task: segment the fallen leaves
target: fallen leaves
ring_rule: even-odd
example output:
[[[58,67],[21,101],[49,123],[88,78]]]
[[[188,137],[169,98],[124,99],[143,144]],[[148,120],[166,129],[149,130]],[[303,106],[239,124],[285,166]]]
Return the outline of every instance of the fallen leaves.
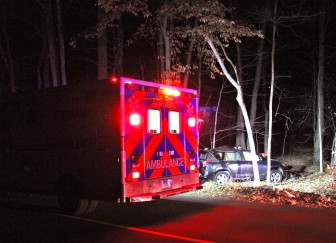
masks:
[[[269,203],[274,203],[291,205],[311,207],[319,207],[336,208],[336,197],[316,194],[314,193],[308,193],[296,191],[289,189],[279,189],[266,187],[262,187],[254,188],[250,187],[249,193],[245,193],[248,191],[245,188],[244,193],[238,191],[235,198],[240,199],[251,201],[255,201]]]
[[[318,208],[336,208],[336,191],[332,186],[334,182],[334,175],[330,173],[323,173],[311,171],[306,171],[306,172],[297,176],[289,177],[280,184],[269,186],[268,187],[264,181],[261,187],[253,187],[253,182],[249,181],[243,182],[232,182],[224,186],[219,186],[212,182],[207,182],[203,184],[203,189],[194,193],[201,196],[216,197],[224,197],[258,202],[273,203]]]

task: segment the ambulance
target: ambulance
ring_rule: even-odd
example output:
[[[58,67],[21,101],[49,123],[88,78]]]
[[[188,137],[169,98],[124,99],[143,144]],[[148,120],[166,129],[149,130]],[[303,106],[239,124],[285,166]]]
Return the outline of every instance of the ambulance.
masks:
[[[59,206],[65,213],[80,214],[93,211],[98,206],[98,201],[121,202],[138,202],[151,200],[201,189],[203,185],[199,184],[198,131],[198,95],[196,90],[124,77],[118,78],[114,77],[106,81],[85,82],[59,87],[1,96],[0,101],[1,108],[0,125],[0,191],[39,193],[57,196]]]

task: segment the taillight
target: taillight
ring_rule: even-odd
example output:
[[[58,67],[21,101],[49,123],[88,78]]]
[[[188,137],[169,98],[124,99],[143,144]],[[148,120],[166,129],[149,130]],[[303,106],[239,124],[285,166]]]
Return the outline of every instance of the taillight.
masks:
[[[193,164],[191,164],[190,167],[190,171],[194,171],[196,168],[197,167]]]
[[[136,126],[140,124],[140,115],[138,114],[131,114],[130,117],[130,124],[134,126]]]
[[[195,171],[196,170],[195,159],[194,158],[190,158],[190,162],[189,169],[191,171]]]
[[[138,179],[140,176],[140,172],[138,171],[133,171],[132,174],[132,179]]]

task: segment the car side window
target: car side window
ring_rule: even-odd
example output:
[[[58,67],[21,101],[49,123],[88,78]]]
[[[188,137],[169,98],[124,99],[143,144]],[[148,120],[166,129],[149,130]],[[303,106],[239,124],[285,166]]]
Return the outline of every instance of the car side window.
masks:
[[[230,161],[237,160],[242,160],[241,157],[240,153],[238,152],[225,152],[224,160]]]
[[[216,159],[221,160],[223,160],[223,153],[215,153],[214,155]]]

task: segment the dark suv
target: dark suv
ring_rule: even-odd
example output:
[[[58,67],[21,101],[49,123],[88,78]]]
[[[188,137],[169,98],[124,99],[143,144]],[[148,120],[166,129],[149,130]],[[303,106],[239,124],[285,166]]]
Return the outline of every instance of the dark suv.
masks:
[[[212,180],[216,182],[217,184],[222,185],[226,184],[230,180],[252,180],[254,177],[252,161],[252,155],[250,151],[246,150],[239,149],[231,147],[224,146],[213,149],[207,150],[200,150],[200,177],[201,181]],[[286,167],[277,160],[271,159],[271,182],[278,183],[284,179],[286,171]],[[261,180],[265,180],[267,176],[267,159],[259,155],[257,155],[259,159],[258,161],[258,165],[260,177]]]

